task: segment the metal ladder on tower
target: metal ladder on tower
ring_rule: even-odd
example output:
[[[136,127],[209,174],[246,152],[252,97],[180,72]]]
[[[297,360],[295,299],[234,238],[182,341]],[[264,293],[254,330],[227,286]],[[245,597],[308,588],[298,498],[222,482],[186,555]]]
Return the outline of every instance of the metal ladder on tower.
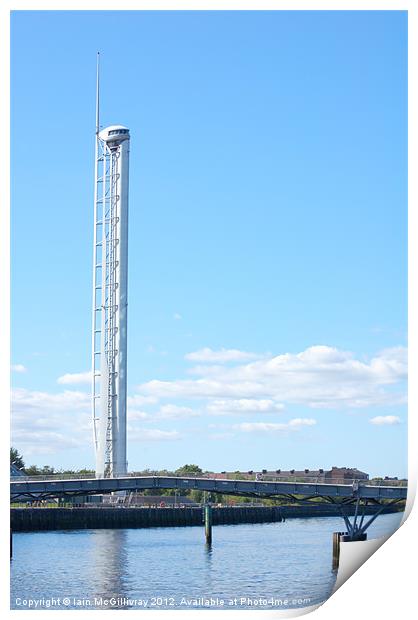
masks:
[[[109,161],[109,176],[108,185],[109,189],[108,204],[109,208],[106,214],[106,229],[105,242],[106,248],[105,313],[105,353],[107,368],[107,416],[105,458],[105,477],[111,477],[114,473],[114,466],[115,460],[113,439],[114,425],[116,421],[115,410],[115,401],[116,397],[115,384],[117,373],[115,367],[117,352],[115,316],[118,308],[116,303],[117,275],[117,233],[118,211],[117,207],[118,197],[117,193],[118,171],[118,151],[114,150],[108,155]]]

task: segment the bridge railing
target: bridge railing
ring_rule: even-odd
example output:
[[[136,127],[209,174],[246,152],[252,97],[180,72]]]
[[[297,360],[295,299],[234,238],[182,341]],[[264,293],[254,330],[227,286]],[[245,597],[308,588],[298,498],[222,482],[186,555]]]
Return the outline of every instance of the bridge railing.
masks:
[[[52,480],[83,479],[94,479],[96,478],[94,474],[64,474],[56,473],[58,474],[42,475],[33,475],[29,476],[23,475],[15,476],[11,476],[10,480],[13,482],[26,481],[43,481]]]
[[[355,484],[371,486],[407,486],[407,480],[381,479],[371,479],[326,478],[322,475],[318,476],[290,476],[259,474],[215,474],[210,472],[195,474],[178,474],[154,472],[131,472],[119,477],[140,477],[191,478],[204,478],[220,480],[232,480],[270,482],[281,482],[323,484],[342,485],[350,485]],[[16,482],[23,481],[37,481],[81,479],[96,479],[95,475],[91,473],[87,474],[75,474],[55,473],[57,474],[27,476],[23,475],[19,476],[11,477],[11,481]]]

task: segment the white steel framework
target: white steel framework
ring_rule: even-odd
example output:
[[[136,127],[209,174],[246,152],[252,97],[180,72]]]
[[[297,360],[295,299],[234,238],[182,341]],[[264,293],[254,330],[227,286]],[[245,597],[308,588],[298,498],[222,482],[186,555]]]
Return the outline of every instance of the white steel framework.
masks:
[[[97,134],[94,224],[93,303],[92,346],[92,396],[94,441],[96,457],[96,476],[101,477],[110,477],[127,472],[126,451],[126,383],[127,361],[127,270],[129,151],[129,130],[122,126],[111,126]]]
[[[99,132],[98,99],[97,95],[96,130],[96,149],[94,215],[93,290],[92,333],[92,415],[97,477],[113,477],[127,472],[126,446],[127,442],[126,420],[127,336],[127,296],[129,152],[130,137],[128,128],[120,125],[111,126]]]

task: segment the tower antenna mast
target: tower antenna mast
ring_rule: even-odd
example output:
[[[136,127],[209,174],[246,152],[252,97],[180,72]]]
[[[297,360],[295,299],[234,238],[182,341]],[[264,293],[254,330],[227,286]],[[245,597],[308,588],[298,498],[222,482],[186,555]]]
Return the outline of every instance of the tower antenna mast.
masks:
[[[100,54],[98,51],[96,69],[96,123],[94,212],[92,316],[92,415],[97,477],[108,477],[127,474],[126,446],[127,440],[126,408],[127,400],[127,326],[128,204],[130,134],[128,128],[122,125],[111,125],[101,130],[99,117],[100,109]]]
[[[96,135],[97,137],[100,129],[99,118],[99,110],[100,80],[99,76],[100,70],[100,52],[97,52],[96,71]]]

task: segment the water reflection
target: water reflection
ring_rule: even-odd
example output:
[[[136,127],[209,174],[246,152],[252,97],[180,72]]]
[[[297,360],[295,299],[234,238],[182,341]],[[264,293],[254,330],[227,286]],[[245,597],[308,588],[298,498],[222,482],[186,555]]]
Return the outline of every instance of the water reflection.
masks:
[[[94,589],[90,595],[97,598],[127,597],[131,589],[131,580],[129,574],[129,557],[128,530],[122,529],[106,530],[94,530],[92,534],[91,557],[92,558],[90,583],[94,584]]]

